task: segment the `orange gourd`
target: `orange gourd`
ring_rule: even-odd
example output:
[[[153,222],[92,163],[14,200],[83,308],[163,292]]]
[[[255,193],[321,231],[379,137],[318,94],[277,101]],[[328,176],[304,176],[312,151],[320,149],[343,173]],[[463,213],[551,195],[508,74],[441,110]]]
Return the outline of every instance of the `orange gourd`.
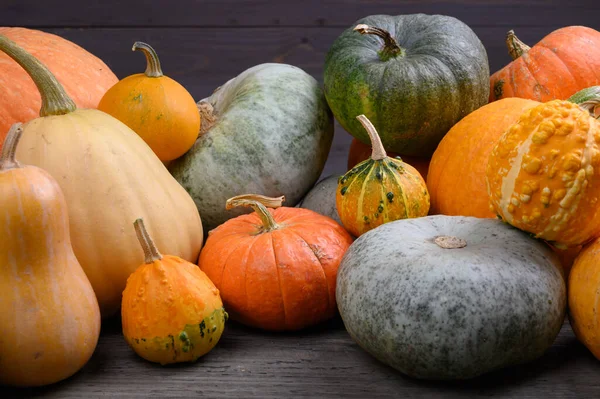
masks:
[[[370,158],[358,164],[340,178],[336,192],[336,207],[343,226],[352,234],[357,237],[374,228],[388,222],[400,219],[427,216],[430,205],[428,191],[425,182],[420,174],[415,168],[399,159],[388,157],[375,128],[364,115],[356,117],[367,131],[372,143],[372,154]]]
[[[83,108],[96,108],[100,100],[107,90],[119,80],[103,61],[72,42],[50,33],[37,30],[15,27],[0,27],[0,33],[15,42],[45,64],[63,86],[78,107]],[[0,85],[2,92],[0,99],[0,150],[6,133],[12,124],[18,122],[27,122],[38,117],[42,102],[40,94],[31,78],[21,67],[5,54],[0,51]]]
[[[486,171],[486,178],[493,208],[503,220],[546,241],[565,247],[581,245],[600,235],[600,208],[598,204],[600,197],[600,121],[591,117],[588,111],[571,102],[560,100],[555,100],[537,106],[525,112],[516,123],[509,128],[496,144],[490,155]]]
[[[488,158],[496,142],[509,127],[518,120],[519,116],[525,111],[541,103],[535,101],[518,98],[506,98],[486,105],[472,112],[452,127],[439,144],[431,159],[427,179],[427,185],[431,199],[431,214],[441,214],[455,216],[471,216],[483,218],[495,218],[496,214],[490,209],[489,200],[485,178],[485,172]]]
[[[188,193],[173,177],[144,141],[126,125],[109,115],[96,109],[77,109],[62,87],[44,65],[9,39],[0,34],[0,51],[6,52],[29,73],[42,94],[41,116],[23,125],[23,136],[16,155],[22,162],[40,167],[56,179],[67,201],[71,236],[74,251],[94,290],[104,318],[119,313],[122,293],[129,275],[139,266],[143,259],[137,250],[139,245],[129,221],[144,216],[160,249],[196,263],[203,241],[202,223],[196,205]]]
[[[233,218],[211,231],[199,259],[199,266],[215,284],[220,291],[224,304],[232,318],[250,326],[276,331],[301,329],[331,318],[336,312],[335,293],[337,270],[342,257],[352,242],[350,235],[335,221],[310,210],[300,208],[280,207],[284,198],[270,198],[257,195],[242,195],[228,200],[225,208],[230,209],[240,206],[251,206],[256,212]]]
[[[363,143],[354,137],[350,145],[347,162],[347,170],[351,169],[359,163],[370,158],[372,151],[372,147]],[[408,156],[404,156],[391,152],[387,152],[387,155],[392,158],[400,157],[405,162],[414,167],[421,175],[425,180],[429,168],[430,158]]]
[[[37,386],[51,384],[67,378],[83,367],[94,352],[100,332],[100,311],[91,285],[74,254],[69,235],[69,221],[65,199],[56,181],[45,171],[34,166],[22,165],[15,159],[15,151],[22,132],[20,124],[15,124],[7,136],[0,160],[0,224],[2,231],[0,238],[0,384],[19,386]]]
[[[506,43],[513,61],[503,68],[492,75],[490,79],[490,101],[511,97],[519,97],[544,102],[556,99],[566,99],[578,91],[587,87],[600,84],[600,32],[584,26],[569,26],[554,31],[545,37],[541,41],[531,48],[519,40],[512,30],[507,33]]]
[[[145,227],[142,219],[137,219],[134,223],[135,230],[145,256],[145,262],[129,277],[124,291],[121,311],[123,332],[126,340],[132,349],[144,359],[164,365],[179,362],[192,362],[210,351],[217,343],[222,335],[227,317],[218,290],[209,278],[195,265],[177,256],[161,255]]]
[[[600,318],[597,316],[600,311],[600,238],[583,248],[580,254],[576,259],[569,275],[568,282],[568,296],[569,318],[572,329],[576,336],[592,353],[596,358],[600,360]]]
[[[199,134],[201,120],[196,103],[190,93],[179,83],[163,74],[157,54],[152,47],[145,43],[135,42],[132,50],[139,50],[145,54],[147,61],[147,67],[145,73],[134,74],[123,79],[110,88],[103,97],[98,105],[99,109],[113,116],[124,123],[144,139],[162,162],[171,161],[181,156],[191,148]]]

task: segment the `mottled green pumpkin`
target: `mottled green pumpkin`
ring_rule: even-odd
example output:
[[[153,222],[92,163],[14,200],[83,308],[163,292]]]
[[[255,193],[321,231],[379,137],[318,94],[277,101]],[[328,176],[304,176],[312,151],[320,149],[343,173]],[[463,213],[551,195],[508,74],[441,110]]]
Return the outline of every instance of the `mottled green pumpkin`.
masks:
[[[387,156],[373,124],[363,115],[356,117],[367,131],[372,143],[372,153],[371,157],[357,165],[340,178],[336,192],[336,208],[341,221],[346,230],[356,237],[387,222],[402,219],[427,216],[430,205],[430,198],[424,179],[416,169],[399,158],[391,158]]]
[[[295,206],[316,182],[322,171],[333,140],[333,117],[318,82],[304,71],[291,65],[268,63],[250,68],[221,86],[209,97],[198,103],[202,116],[201,136],[186,154],[169,165],[170,172],[191,195],[202,215],[202,220],[206,233],[229,219],[249,211],[240,209],[227,211],[223,205],[230,198],[246,191],[273,197],[284,195],[289,206]]]
[[[373,122],[387,151],[413,156],[430,156],[447,131],[464,116],[488,102],[489,92],[489,67],[486,51],[476,34],[466,25],[453,17],[437,15],[416,14],[396,16],[380,15],[369,16],[358,21],[337,38],[326,57],[324,75],[325,94],[330,107],[339,123],[351,134],[365,144],[369,144],[369,138],[356,119],[357,115],[364,114]]]

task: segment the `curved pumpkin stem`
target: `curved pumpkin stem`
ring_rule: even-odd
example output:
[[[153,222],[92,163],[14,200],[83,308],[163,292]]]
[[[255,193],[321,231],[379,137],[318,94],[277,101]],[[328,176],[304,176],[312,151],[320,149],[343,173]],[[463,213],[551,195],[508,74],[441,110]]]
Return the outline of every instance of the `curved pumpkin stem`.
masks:
[[[134,225],[137,237],[141,245],[144,252],[145,258],[145,263],[149,264],[155,261],[162,259],[162,255],[158,250],[153,240],[147,231],[145,227],[143,219],[139,218],[140,219],[135,220]]]
[[[143,42],[138,41],[133,44],[132,51],[139,51],[143,52],[146,58],[147,62],[147,67],[144,74],[148,77],[160,77],[164,76],[163,74],[158,56],[156,52],[150,45]]]
[[[579,105],[583,109],[589,112],[592,117],[596,119],[600,119],[600,86],[591,86],[593,87],[586,88],[576,93],[567,100],[574,103]]]
[[[226,209],[229,210],[241,206],[251,206],[261,219],[263,225],[264,231],[270,231],[280,228],[267,208],[277,208],[282,206],[283,201],[285,201],[285,196],[275,197],[270,197],[254,194],[245,194],[230,198],[226,202]]]
[[[368,34],[374,35],[380,37],[384,41],[384,45],[379,54],[382,61],[386,61],[392,58],[404,55],[404,50],[400,46],[394,37],[387,31],[383,29],[369,26],[365,24],[359,24],[352,30],[359,32],[361,35]]]
[[[42,101],[42,106],[40,112],[40,116],[61,115],[73,112],[76,108],[75,104],[55,77],[42,63],[17,44],[3,35],[0,35],[0,49],[15,61],[25,70],[35,83],[41,95]]]
[[[531,49],[531,47],[527,45],[519,39],[515,34],[513,30],[509,30],[506,37],[506,44],[510,55],[513,60],[515,60]]]
[[[356,117],[368,133],[371,142],[372,150],[371,159],[376,160],[380,160],[386,158],[387,156],[385,149],[377,132],[374,126],[368,118],[364,115],[360,115]]]
[[[0,170],[5,170],[17,168],[21,167],[20,163],[15,159],[16,149],[18,144],[22,136],[23,131],[21,123],[14,123],[11,127],[6,137],[0,156]]]

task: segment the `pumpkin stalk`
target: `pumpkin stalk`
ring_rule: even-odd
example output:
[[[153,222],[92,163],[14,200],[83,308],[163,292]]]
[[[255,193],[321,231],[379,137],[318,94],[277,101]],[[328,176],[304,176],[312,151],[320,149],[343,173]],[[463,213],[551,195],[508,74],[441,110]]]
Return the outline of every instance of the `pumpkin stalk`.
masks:
[[[376,160],[381,160],[387,157],[387,154],[380,138],[374,126],[368,118],[364,115],[360,115],[356,117],[368,133],[371,142],[372,150],[371,159]]]
[[[600,119],[600,86],[591,86],[593,87],[586,88],[576,93],[567,100],[574,103],[579,105],[583,109],[589,112],[592,117],[596,119]]]
[[[4,35],[0,35],[0,49],[15,61],[29,74],[36,85],[41,95],[42,101],[42,106],[40,112],[41,117],[53,115],[63,115],[75,111],[76,106],[72,99],[68,96],[65,90],[52,73],[39,61],[28,52]]]
[[[515,60],[531,49],[531,47],[527,45],[518,38],[515,34],[513,30],[509,30],[506,37],[506,44],[510,55],[513,60]]]
[[[379,37],[384,41],[384,45],[379,54],[382,60],[385,61],[399,56],[403,56],[405,51],[399,45],[395,38],[387,31],[383,29],[369,26],[365,24],[358,24],[353,30],[358,32],[362,35],[366,34],[370,34],[375,35]]]
[[[19,168],[21,167],[20,163],[15,159],[16,149],[18,144],[22,136],[23,131],[21,123],[14,123],[11,127],[5,140],[0,157],[0,171],[5,170]]]
[[[261,219],[265,233],[279,228],[279,225],[275,221],[273,217],[267,208],[277,208],[282,206],[283,201],[285,201],[285,196],[275,197],[270,197],[254,194],[244,194],[228,199],[226,203],[226,209],[229,210],[241,206],[251,206]]]
[[[158,250],[152,238],[147,231],[145,227],[143,219],[139,218],[140,219],[135,220],[134,225],[137,237],[141,245],[144,252],[145,258],[145,263],[148,264],[163,259],[162,254]]]
[[[202,100],[196,104],[201,117],[201,125],[199,133],[199,136],[201,136],[211,129],[214,124],[215,124],[217,120],[217,116],[213,106],[208,101]]]
[[[146,58],[147,62],[147,67],[144,74],[148,77],[162,77],[163,74],[158,56],[156,52],[150,45],[143,42],[137,42],[133,43],[132,51],[139,51],[143,52]]]

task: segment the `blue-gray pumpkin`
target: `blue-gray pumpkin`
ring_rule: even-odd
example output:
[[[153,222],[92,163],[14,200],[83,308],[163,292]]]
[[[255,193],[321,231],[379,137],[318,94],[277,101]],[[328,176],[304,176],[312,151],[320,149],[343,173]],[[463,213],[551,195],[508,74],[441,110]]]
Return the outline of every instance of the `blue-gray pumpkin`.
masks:
[[[361,347],[381,361],[412,377],[427,379],[467,379],[507,366],[532,361],[540,356],[552,345],[564,322],[566,303],[566,289],[561,265],[555,254],[544,244],[498,220],[439,215],[391,222],[365,233],[352,244],[343,258],[338,271],[336,297],[341,317],[350,335]]]
[[[315,183],[323,170],[333,139],[333,117],[318,82],[304,71],[291,65],[268,63],[250,68],[221,86],[209,97],[198,103],[203,118],[200,138],[186,154],[169,165],[170,172],[192,197],[202,216],[204,228],[207,232],[231,218],[250,211],[238,209],[227,211],[225,205],[227,199],[241,194],[254,193],[273,197],[285,195],[287,207],[296,205]]]

